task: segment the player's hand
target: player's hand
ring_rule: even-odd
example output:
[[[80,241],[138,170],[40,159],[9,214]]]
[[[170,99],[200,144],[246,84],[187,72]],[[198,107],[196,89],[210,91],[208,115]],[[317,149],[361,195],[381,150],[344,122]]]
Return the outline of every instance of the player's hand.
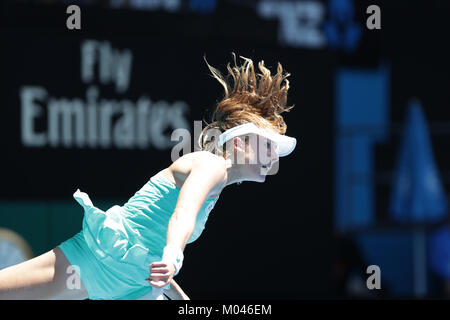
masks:
[[[163,261],[155,262],[150,265],[150,277],[144,280],[149,282],[152,286],[157,288],[161,288],[167,285],[171,281],[173,277],[175,272],[175,266],[171,263],[167,263]]]

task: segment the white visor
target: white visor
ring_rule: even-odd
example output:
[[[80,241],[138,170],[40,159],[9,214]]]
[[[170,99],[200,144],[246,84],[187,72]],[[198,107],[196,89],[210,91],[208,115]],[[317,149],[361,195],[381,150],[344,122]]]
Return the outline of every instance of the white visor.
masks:
[[[221,148],[227,141],[235,137],[252,133],[262,136],[276,143],[277,147],[278,156],[283,157],[289,155],[294,149],[296,145],[296,138],[295,138],[280,134],[272,130],[265,128],[261,128],[250,122],[240,125],[234,127],[227,130],[220,135],[218,144]]]

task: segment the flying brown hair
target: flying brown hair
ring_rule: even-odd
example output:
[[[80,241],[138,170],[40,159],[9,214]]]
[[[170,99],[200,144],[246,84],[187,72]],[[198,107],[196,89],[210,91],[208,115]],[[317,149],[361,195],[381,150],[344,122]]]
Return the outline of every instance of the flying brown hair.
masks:
[[[277,73],[272,76],[270,70],[265,67],[262,59],[258,64],[259,73],[255,73],[254,65],[251,59],[240,56],[244,61],[242,65],[238,66],[236,62],[236,56],[233,52],[234,66],[227,65],[228,75],[228,79],[232,78],[232,86],[228,83],[227,79],[222,76],[219,70],[209,65],[204,56],[206,63],[213,77],[223,86],[225,94],[223,99],[218,103],[216,108],[212,115],[212,121],[202,131],[198,140],[200,150],[205,150],[222,154],[224,150],[218,150],[217,141],[212,137],[215,130],[222,132],[235,126],[251,122],[260,127],[271,129],[281,134],[285,134],[287,126],[281,114],[291,110],[294,106],[286,106],[287,100],[287,94],[289,87],[289,82],[287,78],[290,74],[284,72],[282,65],[278,62]]]

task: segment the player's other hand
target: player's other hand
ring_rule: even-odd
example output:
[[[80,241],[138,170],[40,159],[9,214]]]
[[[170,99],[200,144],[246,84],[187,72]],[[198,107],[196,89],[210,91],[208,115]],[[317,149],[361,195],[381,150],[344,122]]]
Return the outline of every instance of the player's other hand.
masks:
[[[171,281],[173,277],[175,272],[175,266],[171,263],[167,263],[163,261],[155,262],[150,265],[150,276],[147,280],[152,286],[157,288],[161,288],[167,285]]]

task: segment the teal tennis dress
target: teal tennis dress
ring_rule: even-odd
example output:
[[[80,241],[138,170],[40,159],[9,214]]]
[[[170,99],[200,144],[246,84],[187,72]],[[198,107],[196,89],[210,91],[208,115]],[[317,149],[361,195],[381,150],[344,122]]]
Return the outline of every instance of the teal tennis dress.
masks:
[[[149,265],[154,262],[161,261],[165,245],[169,221],[176,206],[180,189],[158,173],[150,179],[141,189],[122,206],[113,206],[105,212],[95,207],[87,194],[77,190],[74,194],[74,198],[84,209],[84,215],[82,231],[59,246],[71,264],[76,267],[85,286],[90,299],[121,299],[134,300],[146,295],[152,291],[152,287],[145,279],[149,277],[150,272]],[[188,243],[195,241],[203,231],[210,212],[217,201],[218,197],[206,200],[197,216],[195,228]]]

